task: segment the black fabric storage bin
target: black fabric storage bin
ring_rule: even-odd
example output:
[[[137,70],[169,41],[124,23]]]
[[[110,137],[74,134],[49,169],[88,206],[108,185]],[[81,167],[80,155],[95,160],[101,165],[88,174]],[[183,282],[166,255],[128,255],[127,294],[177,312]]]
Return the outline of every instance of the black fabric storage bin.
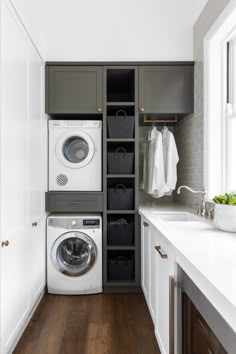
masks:
[[[108,222],[107,226],[107,230],[108,244],[111,245],[131,245],[133,242],[134,226],[133,221],[131,224],[130,222],[117,224],[115,223]]]
[[[134,257],[128,256],[120,256],[116,255],[118,256],[112,256],[108,258],[108,279],[112,281],[112,280],[117,281],[126,281],[133,280],[134,278]]]
[[[118,184],[113,188],[108,188],[108,208],[111,210],[132,210],[134,205],[134,188],[127,188],[122,184]]]
[[[134,122],[135,124],[134,116],[127,116],[125,111],[123,110],[118,110],[115,116],[109,116],[107,117],[108,127],[108,134],[109,138],[133,138],[134,134]],[[121,115],[118,114],[123,114]]]
[[[118,147],[115,152],[108,152],[108,173],[113,174],[131,174],[133,173],[134,157],[134,153],[132,153],[126,152],[125,148],[121,147]]]

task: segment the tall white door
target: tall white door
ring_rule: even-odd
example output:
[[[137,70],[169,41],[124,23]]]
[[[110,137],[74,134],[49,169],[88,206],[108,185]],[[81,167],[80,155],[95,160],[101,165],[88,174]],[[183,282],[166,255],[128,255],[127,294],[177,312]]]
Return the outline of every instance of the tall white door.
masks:
[[[1,35],[2,68],[1,73],[1,159],[1,230],[0,234],[1,240],[1,345],[1,353],[7,353],[19,329],[26,318],[28,310],[29,266],[29,258],[30,246],[29,241],[28,192],[28,155],[27,136],[28,132],[27,109],[28,49],[28,43],[18,26],[13,15],[5,2],[2,2]],[[8,240],[9,245],[5,246]]]
[[[44,205],[43,204],[43,197],[42,193],[43,189],[44,173],[45,169],[43,155],[43,130],[42,111],[43,93],[42,86],[43,66],[42,62],[34,48],[30,48],[29,55],[29,132],[28,136],[29,166],[29,202],[30,230],[29,230],[31,249],[31,268],[30,277],[31,297],[30,302],[32,306],[38,298],[44,287],[45,283],[45,226],[43,222]]]
[[[46,164],[44,157],[46,138],[45,121],[42,120],[43,90],[42,84],[44,67],[42,62],[9,2],[2,0],[1,5],[1,125],[0,179],[1,207],[0,231],[1,245],[0,283],[1,289],[0,295],[1,343],[0,353],[5,354],[10,352],[25,324],[45,285],[46,264],[45,259],[45,234],[44,187]]]

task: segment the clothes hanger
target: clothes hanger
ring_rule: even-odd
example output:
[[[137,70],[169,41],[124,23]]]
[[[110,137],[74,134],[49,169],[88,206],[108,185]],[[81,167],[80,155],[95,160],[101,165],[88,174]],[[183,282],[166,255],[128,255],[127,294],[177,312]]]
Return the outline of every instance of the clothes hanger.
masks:
[[[165,121],[164,124],[163,128],[161,132],[162,132],[163,135],[165,131],[168,130],[168,126],[167,128],[166,123]]]

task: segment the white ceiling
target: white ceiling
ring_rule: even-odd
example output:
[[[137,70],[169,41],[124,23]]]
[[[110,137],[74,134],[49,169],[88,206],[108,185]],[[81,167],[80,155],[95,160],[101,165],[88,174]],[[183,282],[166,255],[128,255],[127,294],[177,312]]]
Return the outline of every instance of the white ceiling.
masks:
[[[89,61],[152,60],[193,60],[193,25],[207,2],[206,0],[99,0],[21,0],[11,0],[18,12],[35,43],[45,60]]]

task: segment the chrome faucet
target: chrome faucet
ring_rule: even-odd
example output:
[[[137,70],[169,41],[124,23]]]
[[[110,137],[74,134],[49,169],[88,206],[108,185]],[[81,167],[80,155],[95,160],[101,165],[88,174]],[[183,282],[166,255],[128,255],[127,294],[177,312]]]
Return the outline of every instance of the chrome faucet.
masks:
[[[199,191],[198,190],[194,190],[187,186],[183,185],[179,187],[177,191],[177,194],[180,194],[182,189],[186,189],[195,194],[201,194],[202,196],[202,204],[199,209],[198,212],[201,216],[206,216],[207,212],[206,211],[206,191],[204,187],[203,190]]]

